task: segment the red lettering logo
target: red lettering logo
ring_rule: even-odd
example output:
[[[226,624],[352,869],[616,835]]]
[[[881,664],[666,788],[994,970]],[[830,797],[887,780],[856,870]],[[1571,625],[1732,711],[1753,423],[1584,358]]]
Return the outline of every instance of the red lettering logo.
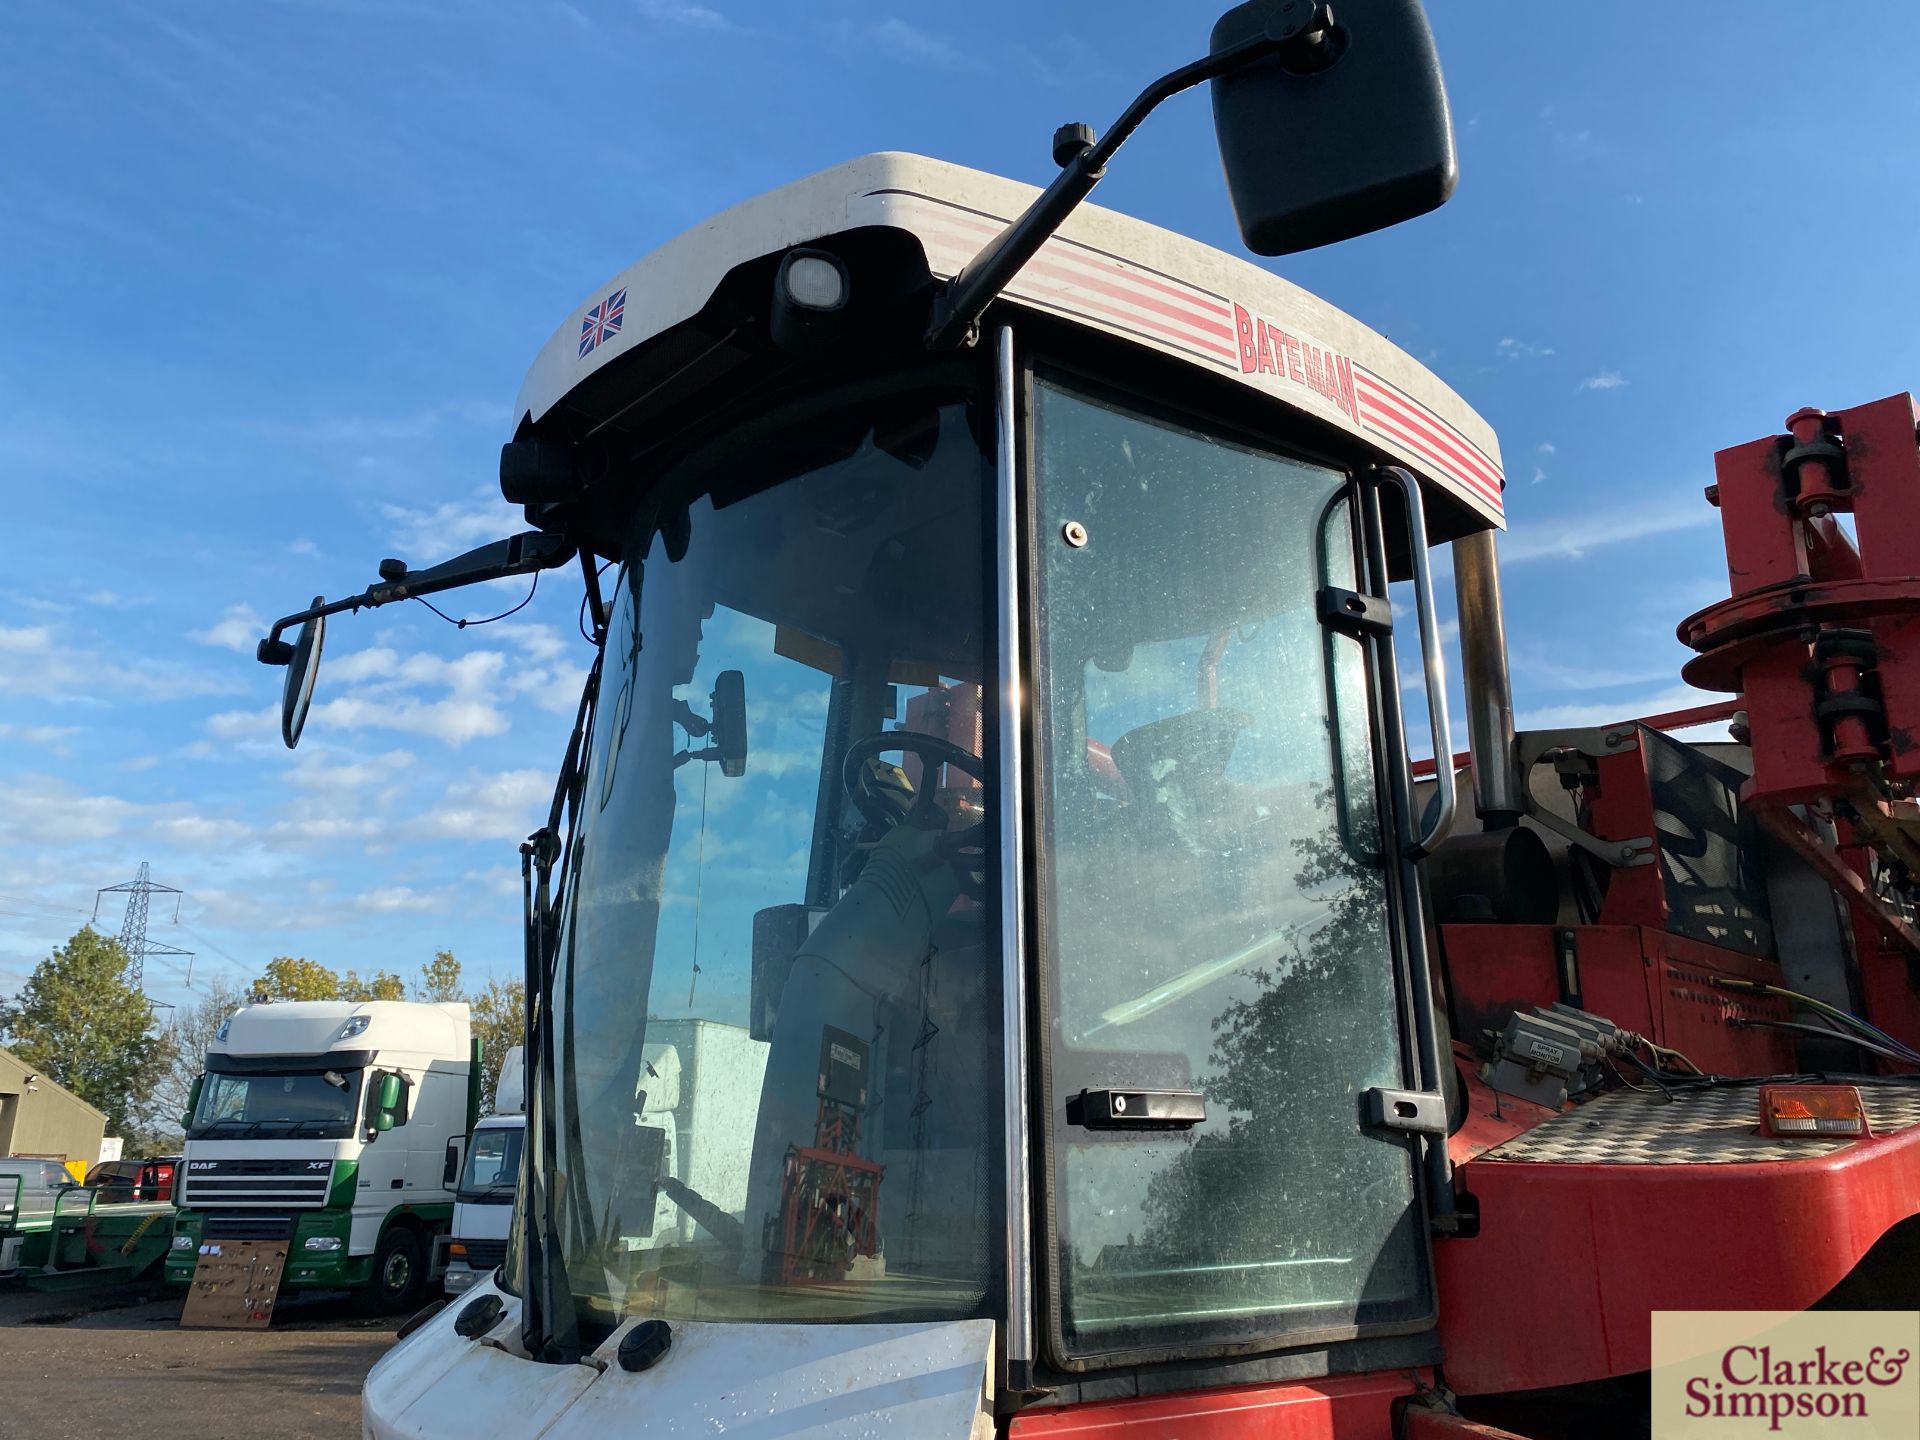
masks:
[[[1359,419],[1350,359],[1294,335],[1272,321],[1252,315],[1245,307],[1235,302],[1233,312],[1241,372],[1246,375],[1267,374],[1318,393],[1358,425]]]

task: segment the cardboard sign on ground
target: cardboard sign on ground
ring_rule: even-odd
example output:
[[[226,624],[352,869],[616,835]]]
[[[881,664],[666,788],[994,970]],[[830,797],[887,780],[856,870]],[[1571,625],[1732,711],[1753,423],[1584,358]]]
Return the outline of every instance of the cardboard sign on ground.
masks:
[[[286,1240],[232,1240],[203,1243],[180,1321],[183,1327],[220,1328],[264,1328],[269,1324],[283,1273],[288,1248]]]

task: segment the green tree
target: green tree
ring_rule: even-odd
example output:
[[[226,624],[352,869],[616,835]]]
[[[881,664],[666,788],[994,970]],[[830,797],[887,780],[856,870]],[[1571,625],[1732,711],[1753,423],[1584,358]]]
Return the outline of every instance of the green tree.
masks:
[[[398,974],[384,970],[377,970],[363,981],[355,970],[349,969],[338,979],[338,998],[355,1002],[380,1001],[399,1001],[407,999],[405,982]]]
[[[440,1003],[460,1001],[467,998],[463,992],[461,963],[450,950],[439,950],[431,961],[422,966],[419,980],[415,987],[415,998],[423,1001]]]
[[[333,970],[319,963],[303,958],[280,956],[269,961],[262,976],[254,982],[250,996],[256,1000],[296,1001],[341,999],[341,979]]]
[[[482,1105],[484,1113],[492,1113],[494,1095],[502,1065],[511,1046],[523,1043],[526,1023],[526,999],[524,982],[520,980],[504,982],[490,976],[485,987],[469,997],[474,1035],[482,1041]]]
[[[187,1108],[194,1080],[203,1072],[205,1056],[221,1024],[244,1002],[244,995],[217,976],[209,982],[197,1005],[177,1007],[164,1033],[167,1047],[166,1066],[153,1092],[150,1125],[161,1140],[170,1142],[180,1136],[179,1118]]]
[[[7,1046],[25,1062],[107,1114],[107,1134],[125,1137],[131,1146],[147,1138],[138,1124],[167,1065],[166,1039],[153,1030],[151,1007],[143,994],[128,981],[129,959],[117,941],[102,936],[87,926],[40,963],[10,1004],[0,1004],[0,1030],[7,1038]]]

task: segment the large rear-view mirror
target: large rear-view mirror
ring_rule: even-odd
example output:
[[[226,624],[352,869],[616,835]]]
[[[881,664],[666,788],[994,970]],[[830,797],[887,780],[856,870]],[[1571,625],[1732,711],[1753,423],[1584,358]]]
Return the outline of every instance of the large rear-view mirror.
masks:
[[[712,708],[711,739],[724,776],[737,779],[745,773],[748,751],[747,719],[743,672],[735,669],[718,673],[711,695]]]
[[[1281,256],[1384,228],[1432,210],[1448,200],[1458,175],[1446,90],[1427,17],[1419,0],[1346,0],[1315,6],[1314,0],[1250,0],[1223,15],[1212,30],[1211,53],[1217,56],[1263,35],[1291,32],[1303,12],[1317,9],[1308,30],[1262,58],[1236,66],[1211,80],[1216,133],[1234,209],[1246,245],[1257,254]]]
[[[315,615],[304,622],[293,645],[284,684],[281,711],[281,726],[284,743],[290,749],[296,746],[303,730],[311,704],[325,637],[326,619],[325,615]],[[314,596],[315,607],[324,603],[324,596]]]

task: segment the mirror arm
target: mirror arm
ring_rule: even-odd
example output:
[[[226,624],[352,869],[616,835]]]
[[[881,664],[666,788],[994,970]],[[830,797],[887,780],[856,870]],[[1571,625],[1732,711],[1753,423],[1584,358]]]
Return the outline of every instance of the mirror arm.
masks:
[[[1264,33],[1163,75],[1140,93],[1098,142],[1084,147],[1064,162],[1062,172],[1037,199],[955,275],[935,301],[926,341],[927,348],[940,351],[970,344],[976,338],[978,321],[989,306],[1104,176],[1105,166],[1120,146],[1159,104],[1174,95],[1277,52],[1308,27],[1310,19],[1281,23],[1276,17]],[[1320,7],[1309,6],[1308,17],[1316,16]]]
[[[262,664],[285,665],[291,658],[291,649],[280,639],[285,631],[314,618],[379,606],[487,581],[556,568],[570,562],[578,551],[574,543],[563,536],[533,531],[485,545],[429,569],[402,573],[369,587],[361,594],[315,606],[277,620],[258,648],[257,656]]]

